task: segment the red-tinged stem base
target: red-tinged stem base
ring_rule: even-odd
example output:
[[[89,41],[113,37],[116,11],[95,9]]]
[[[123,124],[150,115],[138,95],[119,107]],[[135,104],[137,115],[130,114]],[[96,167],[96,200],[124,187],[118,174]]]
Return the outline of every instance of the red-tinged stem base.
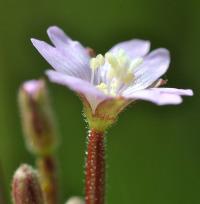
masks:
[[[86,171],[85,192],[85,198],[86,204],[104,204],[105,184],[105,149],[104,138],[104,134],[103,132],[99,132],[92,129],[89,134],[88,139],[87,150],[86,167]]]

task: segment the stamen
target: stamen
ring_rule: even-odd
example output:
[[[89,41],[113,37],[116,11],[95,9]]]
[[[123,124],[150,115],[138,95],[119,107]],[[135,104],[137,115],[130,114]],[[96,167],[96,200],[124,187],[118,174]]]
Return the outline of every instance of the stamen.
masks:
[[[90,66],[92,70],[92,76],[91,83],[93,83],[95,71],[104,64],[106,60],[110,66],[108,66],[107,74],[108,80],[105,85],[103,82],[99,84],[96,87],[104,93],[112,96],[116,96],[121,89],[126,87],[128,85],[134,81],[135,77],[133,71],[134,69],[143,63],[143,58],[139,57],[133,60],[130,59],[123,49],[119,49],[117,53],[113,53],[109,52],[105,54],[105,58],[100,54],[95,57],[97,58],[92,58],[90,62]]]
[[[112,53],[109,52],[105,54],[105,57],[108,62],[111,66],[113,68],[117,68],[119,66],[118,62],[116,58]]]
[[[103,93],[108,94],[108,87],[105,83],[101,83],[95,87],[97,87],[97,88],[103,92]]]
[[[97,58],[92,58],[90,61],[90,67],[92,70],[96,70],[98,67],[98,63],[96,59]]]
[[[110,65],[111,66],[109,71],[108,72],[108,76],[111,81],[114,77],[115,78],[122,83],[128,84],[134,80],[134,76],[132,71],[141,61],[141,59],[137,58],[139,59],[135,60],[132,62],[126,54],[124,50],[120,49],[116,55],[115,55],[111,53],[106,53],[105,57],[108,61]]]
[[[110,95],[115,96],[117,95],[117,90],[119,86],[119,82],[115,80],[116,81],[114,81],[110,84],[110,88],[109,93]]]
[[[103,65],[105,63],[105,59],[104,59],[103,55],[99,54],[96,56],[96,59],[99,65],[99,67]]]
[[[98,54],[96,57],[91,59],[90,62],[90,68],[94,70],[95,70],[101,66],[105,63],[105,60],[103,56],[104,55]]]
[[[131,72],[129,72],[124,76],[123,81],[125,84],[130,84],[134,79],[134,74]]]
[[[120,49],[117,54],[117,58],[120,65],[120,66],[124,67],[129,61],[129,59],[124,50],[122,49]]]
[[[94,58],[91,58],[90,63],[90,68],[92,69],[91,80],[92,85],[94,82],[95,71],[105,63],[105,59],[104,59],[103,55],[99,54]]]

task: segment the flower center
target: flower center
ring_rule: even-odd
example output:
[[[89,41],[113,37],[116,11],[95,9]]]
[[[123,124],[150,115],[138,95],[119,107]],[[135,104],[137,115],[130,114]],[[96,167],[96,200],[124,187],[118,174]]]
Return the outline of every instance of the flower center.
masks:
[[[96,87],[106,94],[109,95],[116,96],[123,87],[126,86],[130,85],[134,80],[135,79],[133,70],[140,65],[143,61],[143,59],[139,57],[133,60],[131,60],[125,52],[125,51],[121,49],[117,51],[119,52],[114,53],[108,52],[104,56],[100,54],[90,60],[90,67],[92,71],[91,83],[94,84],[95,74],[97,79],[97,83]],[[103,66],[107,66],[103,68],[105,69],[106,67],[106,76],[104,76],[108,79],[105,81],[101,80],[100,72],[97,70],[102,68]]]

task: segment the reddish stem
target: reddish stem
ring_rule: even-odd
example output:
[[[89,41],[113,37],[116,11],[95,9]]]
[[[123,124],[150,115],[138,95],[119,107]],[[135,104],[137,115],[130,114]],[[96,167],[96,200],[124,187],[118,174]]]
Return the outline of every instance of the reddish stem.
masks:
[[[104,140],[104,136],[103,132],[95,131],[97,130],[92,129],[89,134],[88,139],[87,153],[86,166],[86,176],[85,191],[86,195],[85,196],[86,204],[104,204],[105,184],[105,153]]]

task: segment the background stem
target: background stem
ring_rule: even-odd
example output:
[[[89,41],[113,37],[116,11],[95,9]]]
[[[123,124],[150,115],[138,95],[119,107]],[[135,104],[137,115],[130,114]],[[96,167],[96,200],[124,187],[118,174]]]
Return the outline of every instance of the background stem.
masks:
[[[58,202],[58,195],[57,188],[58,190],[57,181],[57,177],[56,162],[55,158],[52,156],[46,156],[39,158],[37,161],[38,170],[40,174],[40,179],[43,192],[45,200],[47,204],[57,204]]]
[[[85,192],[85,196],[86,204],[104,204],[105,184],[105,150],[104,137],[104,133],[92,129],[89,134],[88,139],[87,151],[86,166],[86,171]]]

